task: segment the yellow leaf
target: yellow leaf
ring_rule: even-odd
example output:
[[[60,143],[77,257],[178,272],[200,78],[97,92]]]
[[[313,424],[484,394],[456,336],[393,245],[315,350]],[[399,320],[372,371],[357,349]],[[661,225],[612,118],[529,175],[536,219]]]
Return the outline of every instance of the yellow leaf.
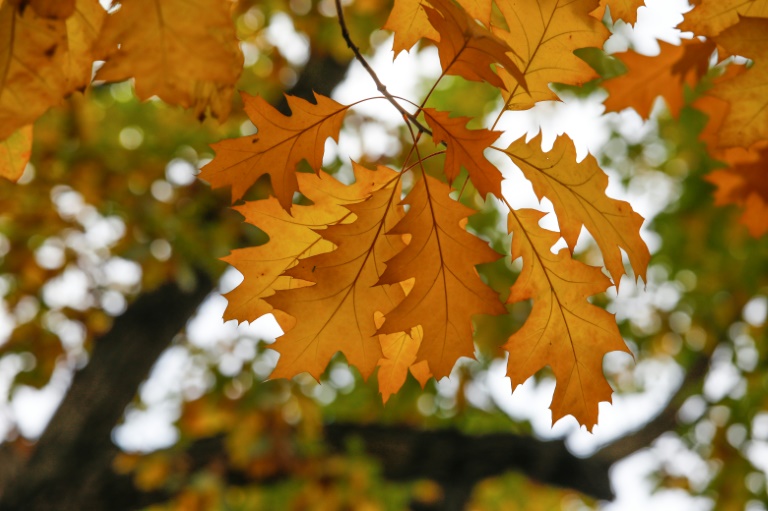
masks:
[[[204,116],[208,109],[213,117],[223,119],[228,116],[234,85],[242,70],[243,60],[231,15],[231,2],[223,0],[122,0],[119,9],[108,17],[99,37],[99,54],[106,62],[96,75],[96,79],[114,82],[135,78],[136,95],[143,100],[156,95],[168,103],[194,109],[197,116]]]
[[[448,375],[460,356],[474,357],[472,318],[474,314],[501,314],[506,312],[494,291],[481,281],[474,265],[496,261],[500,256],[483,241],[467,232],[460,225],[461,220],[472,214],[472,210],[449,198],[450,187],[428,176],[418,181],[404,201],[410,208],[404,218],[388,233],[395,235],[411,234],[411,240],[405,249],[387,262],[387,268],[380,280],[379,284],[394,284],[415,278],[414,286],[403,301],[389,313],[379,333],[386,334],[409,331],[419,324],[423,329],[423,339],[419,348],[417,361],[426,360],[431,371],[437,379]]]
[[[280,353],[280,360],[271,376],[288,378],[305,371],[318,379],[335,353],[341,351],[351,365],[355,365],[366,379],[373,371],[382,354],[375,318],[376,313],[386,314],[405,296],[400,285],[376,285],[385,267],[385,261],[392,258],[404,246],[401,239],[384,235],[402,216],[402,208],[397,204],[400,196],[399,174],[385,167],[381,167],[374,173],[388,180],[385,186],[377,189],[366,200],[345,206],[356,217],[351,223],[331,225],[321,233],[322,237],[336,246],[335,250],[300,260],[298,264],[286,272],[287,276],[315,283],[306,287],[278,291],[267,300],[271,306],[296,318],[296,324],[270,347]],[[358,176],[370,174],[358,171]]]
[[[684,19],[679,28],[684,31],[691,31],[698,35],[710,37],[716,36],[726,29],[736,24],[739,20],[739,16],[760,17],[764,18],[768,17],[768,0],[699,0],[698,4],[690,11],[684,15]]]
[[[508,92],[504,94],[506,101],[506,109],[515,110],[529,109],[538,101],[559,99],[549,87],[551,82],[578,85],[597,77],[596,72],[585,62],[572,53],[575,49],[586,47],[601,47],[610,34],[603,24],[588,14],[597,7],[598,0],[540,0],[536,1],[517,0],[497,2],[508,28],[494,27],[494,33],[507,43],[514,53],[512,59],[523,73],[528,86],[528,91],[518,85],[518,79],[505,70],[499,70],[499,75],[505,83]]]
[[[14,132],[11,136],[4,140],[0,141],[0,176],[15,183],[21,176],[30,158],[31,153],[33,128],[32,125],[27,125]]]
[[[86,86],[91,80],[92,57],[91,49],[106,13],[96,0],[77,0],[75,13],[66,20],[46,19],[38,15],[34,9],[24,9],[15,2],[0,3],[0,139],[6,138],[19,128],[33,122],[50,107],[59,104],[63,98],[72,92]]]
[[[625,272],[620,248],[626,252],[636,277],[646,279],[646,271],[650,257],[649,250],[639,234],[643,219],[639,214],[633,211],[629,203],[609,198],[605,193],[609,178],[600,168],[593,156],[589,155],[577,164],[575,147],[566,135],[558,138],[550,152],[544,153],[541,149],[541,134],[527,143],[522,138],[512,143],[505,151],[533,185],[535,191],[540,200],[545,196],[552,201],[564,239],[572,251],[576,244],[583,225],[593,236],[601,251],[607,268],[617,286]]]
[[[500,64],[507,76],[513,77],[516,85],[527,87],[522,73],[508,55],[513,49],[487,29],[476,22],[466,11],[449,0],[429,0],[432,7],[424,6],[429,21],[441,37],[436,44],[444,74],[461,76],[470,81],[485,81],[497,87],[505,88],[507,86],[491,68],[491,64]]]
[[[264,300],[276,291],[304,286],[310,283],[283,274],[286,270],[296,265],[299,259],[334,250],[332,243],[323,239],[318,232],[327,226],[343,221],[351,216],[349,210],[343,206],[365,199],[379,184],[376,180],[380,176],[363,168],[357,167],[358,180],[348,187],[325,173],[297,175],[303,194],[312,201],[312,205],[292,205],[290,212],[285,211],[274,198],[249,202],[234,208],[245,216],[245,221],[260,228],[271,238],[263,245],[234,250],[225,260],[243,274],[244,281],[227,295],[228,305],[224,315],[225,320],[252,321],[268,313],[273,313],[284,331],[293,325],[293,321],[283,311],[276,311]]]
[[[465,126],[470,119],[465,117],[450,118],[449,113],[425,108],[423,112],[427,123],[433,132],[433,139],[436,144],[443,142],[447,145],[446,154],[445,173],[450,185],[459,174],[462,166],[467,169],[473,184],[484,198],[489,192],[500,198],[502,176],[499,170],[485,158],[483,151],[497,139],[502,133],[485,129],[469,130]]]
[[[554,422],[569,413],[590,430],[597,422],[599,401],[611,401],[612,389],[603,376],[602,363],[604,355],[611,351],[629,351],[620,334],[613,315],[589,302],[587,297],[605,291],[611,284],[599,269],[572,259],[568,250],[562,249],[555,255],[550,250],[559,237],[559,233],[543,229],[537,224],[544,213],[534,210],[509,211],[508,228],[512,235],[512,259],[523,257],[523,270],[511,289],[509,303],[530,299],[534,300],[530,316],[522,327],[510,337],[504,348],[509,352],[508,373],[515,388],[548,364],[556,376],[556,389],[551,406]]]
[[[758,18],[741,18],[738,23],[713,39],[731,53],[754,59],[754,65],[739,75],[727,80],[720,81],[711,89],[710,94],[731,103],[720,132],[720,145],[747,147],[763,139],[768,139],[768,19]]]
[[[288,104],[292,112],[292,116],[284,116],[262,98],[242,93],[246,112],[258,130],[257,134],[222,141],[212,145],[217,157],[204,167],[199,177],[209,182],[213,188],[232,186],[232,201],[240,199],[250,187],[264,174],[269,174],[275,196],[286,211],[290,209],[294,193],[298,190],[296,166],[305,158],[313,170],[318,171],[322,164],[324,142],[328,137],[337,138],[348,107],[319,94],[315,94],[317,105],[295,96],[287,96]]]
[[[422,338],[422,327],[412,328],[410,335],[404,332],[385,335],[380,337],[383,356],[378,363],[379,368],[377,373],[379,388],[384,403],[386,403],[391,395],[397,393],[405,382],[409,369],[416,365],[416,357]],[[416,368],[417,374],[421,367]],[[425,364],[424,360],[421,364]]]

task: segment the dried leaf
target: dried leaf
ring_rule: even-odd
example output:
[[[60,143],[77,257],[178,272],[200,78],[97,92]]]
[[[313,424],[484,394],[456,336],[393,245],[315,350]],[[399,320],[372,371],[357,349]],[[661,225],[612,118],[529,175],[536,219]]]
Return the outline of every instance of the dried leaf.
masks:
[[[222,141],[212,145],[217,157],[203,168],[199,177],[209,182],[213,188],[232,186],[232,201],[240,199],[250,187],[264,174],[269,174],[275,196],[286,211],[290,209],[294,193],[299,189],[295,169],[302,159],[306,159],[315,172],[321,168],[325,141],[329,136],[337,140],[343,119],[348,107],[319,94],[315,94],[317,105],[295,96],[287,96],[288,104],[292,112],[292,116],[284,116],[262,98],[242,93],[246,112],[258,130],[257,134]]]
[[[410,208],[405,216],[389,233],[393,235],[411,235],[411,240],[405,249],[387,262],[387,268],[378,283],[391,285],[415,278],[413,288],[399,305],[386,315],[386,321],[378,333],[387,334],[407,332],[419,324],[423,329],[423,340],[419,348],[417,361],[426,360],[432,373],[438,379],[448,375],[460,356],[472,357],[474,352],[472,337],[472,316],[476,314],[502,314],[506,311],[499,301],[496,293],[479,279],[474,265],[496,261],[500,256],[484,242],[467,232],[460,226],[460,222],[471,214],[472,210],[452,200],[449,196],[450,188],[434,178],[427,176],[417,182],[404,201]]]
[[[552,404],[553,422],[570,413],[590,431],[597,422],[599,401],[611,401],[612,389],[603,376],[602,361],[605,354],[611,351],[629,351],[620,334],[613,315],[589,302],[588,298],[607,289],[611,283],[599,269],[572,259],[568,250],[563,249],[554,255],[550,250],[559,237],[559,233],[543,229],[538,224],[544,213],[534,210],[510,211],[508,219],[509,230],[512,235],[512,258],[523,257],[523,269],[511,290],[509,303],[530,299],[534,300],[530,316],[522,327],[510,337],[504,348],[509,352],[508,373],[515,388],[545,366],[550,365],[556,377],[556,386]]]
[[[520,139],[512,143],[505,151],[533,185],[535,191],[540,200],[545,196],[552,201],[564,239],[573,252],[583,225],[593,236],[601,251],[607,268],[617,286],[625,272],[620,248],[626,252],[636,277],[646,279],[646,271],[650,258],[649,250],[639,234],[643,219],[639,214],[633,211],[629,203],[609,198],[605,192],[609,178],[600,168],[593,156],[589,155],[577,164],[574,144],[565,135],[558,138],[550,152],[544,153],[541,149],[541,134],[527,143]]]

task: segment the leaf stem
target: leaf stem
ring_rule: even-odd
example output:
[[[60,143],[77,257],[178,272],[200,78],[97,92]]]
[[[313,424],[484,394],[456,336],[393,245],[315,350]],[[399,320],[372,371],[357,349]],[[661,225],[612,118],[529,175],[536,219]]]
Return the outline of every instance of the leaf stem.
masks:
[[[417,117],[403,108],[396,100],[394,96],[388,92],[386,87],[378,77],[376,73],[365,59],[356,45],[352,41],[345,21],[341,4],[341,0],[335,0],[335,4],[337,12],[342,35],[348,46],[353,52],[356,58],[372,78],[378,89],[384,96],[403,116],[407,120],[414,124],[420,132],[429,134],[431,136],[432,132],[418,121]]]

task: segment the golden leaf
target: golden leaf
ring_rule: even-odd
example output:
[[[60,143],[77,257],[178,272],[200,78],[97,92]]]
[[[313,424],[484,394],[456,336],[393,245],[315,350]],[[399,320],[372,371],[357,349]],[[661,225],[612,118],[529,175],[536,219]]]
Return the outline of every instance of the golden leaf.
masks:
[[[510,337],[504,348],[509,352],[508,373],[515,388],[548,364],[556,376],[556,386],[552,404],[553,422],[570,413],[590,431],[597,422],[599,401],[611,401],[612,389],[603,376],[602,363],[604,355],[611,351],[629,351],[620,334],[613,315],[589,302],[587,298],[610,287],[610,282],[599,269],[574,260],[567,249],[562,249],[555,255],[550,250],[559,237],[559,233],[543,229],[538,224],[544,213],[534,210],[525,209],[510,212],[508,219],[509,230],[512,235],[512,259],[523,257],[523,269],[513,286],[509,298],[510,303],[529,299],[533,299],[533,307],[530,315],[522,327]]]
[[[550,152],[546,153],[541,150],[541,134],[527,143],[522,138],[514,142],[504,151],[522,171],[527,179],[532,183],[535,191],[540,200],[545,196],[552,201],[564,239],[572,251],[576,244],[583,225],[593,236],[601,251],[607,268],[617,286],[625,272],[620,248],[626,252],[636,277],[646,279],[646,271],[650,257],[649,250],[639,234],[643,219],[639,214],[633,211],[629,203],[609,198],[605,193],[609,178],[600,168],[593,156],[589,155],[577,164],[575,147],[567,136],[559,136]]]
[[[691,31],[698,35],[710,37],[716,36],[726,29],[736,24],[741,16],[760,17],[764,18],[768,17],[768,0],[700,0],[694,8],[684,15],[684,20],[679,27],[682,31]]]
[[[284,209],[290,210],[294,193],[298,190],[296,166],[305,158],[313,170],[318,171],[322,164],[325,141],[329,136],[337,140],[343,119],[348,107],[319,94],[315,94],[317,105],[295,96],[286,96],[293,115],[284,116],[262,98],[242,93],[245,111],[258,130],[257,134],[222,141],[212,145],[217,157],[203,168],[199,177],[209,182],[213,188],[232,186],[232,201],[240,199],[250,187],[264,174],[268,174],[276,197]]]
[[[18,129],[33,122],[50,107],[59,104],[64,97],[76,90],[83,88],[90,82],[93,59],[91,49],[106,14],[97,0],[77,0],[75,13],[66,20],[48,19],[39,16],[34,9],[23,9],[14,2],[0,3],[0,140],[7,138]]]
[[[612,21],[622,20],[629,24],[634,25],[637,20],[637,10],[645,4],[644,0],[600,0],[599,7],[591,13],[599,20],[602,20],[607,6],[608,7]]]
[[[410,334],[402,332],[380,336],[383,357],[378,362],[379,369],[377,374],[380,393],[385,404],[391,395],[397,393],[405,382],[408,371],[417,365],[416,360],[418,350],[422,340],[422,330],[420,326],[412,329]],[[422,367],[418,366],[414,377]],[[418,364],[426,365],[425,360]],[[427,380],[432,374],[427,374]]]
[[[375,322],[376,313],[386,314],[405,296],[399,282],[392,285],[377,285],[385,267],[385,262],[399,252],[404,244],[399,237],[385,236],[386,231],[395,225],[402,216],[402,208],[398,204],[400,193],[399,174],[385,167],[379,167],[375,174],[387,181],[385,185],[373,191],[372,195],[363,201],[345,206],[356,217],[349,223],[331,225],[321,233],[322,237],[336,246],[335,250],[303,259],[284,274],[290,277],[315,283],[306,287],[278,291],[266,300],[271,306],[296,318],[296,324],[270,347],[281,354],[272,376],[288,378],[305,371],[318,379],[335,353],[340,350],[346,357],[349,363],[357,367],[365,379],[371,374],[382,356],[381,345]],[[358,170],[358,177],[365,177],[371,172]]]
[[[585,62],[572,53],[575,49],[586,47],[601,47],[610,34],[601,22],[589,15],[597,6],[597,0],[550,0],[528,1],[519,0],[497,2],[508,27],[494,27],[494,33],[507,43],[514,53],[512,59],[523,72],[529,91],[518,85],[518,78],[508,73],[506,68],[498,71],[508,92],[504,94],[507,109],[516,110],[530,109],[537,101],[558,100],[557,95],[548,87],[551,82],[578,85],[597,77],[596,72]]]
[[[197,116],[204,116],[208,109],[213,117],[223,119],[228,116],[234,85],[242,70],[243,60],[231,15],[231,2],[219,0],[123,0],[119,9],[107,18],[99,38],[98,51],[105,64],[97,73],[96,79],[111,82],[118,82],[134,77],[137,97],[144,100],[156,95],[168,103],[194,109]]]
[[[28,125],[19,129],[4,140],[0,141],[0,176],[15,183],[21,176],[30,158],[32,145],[32,139],[33,129],[32,125]]]
[[[506,312],[494,291],[481,281],[474,265],[496,261],[500,256],[484,242],[464,230],[460,225],[460,221],[472,214],[472,210],[449,198],[450,187],[428,176],[418,181],[404,201],[410,208],[405,216],[389,233],[393,235],[411,234],[411,240],[404,250],[387,262],[387,267],[379,284],[394,284],[415,278],[413,288],[399,305],[386,315],[386,321],[378,333],[387,334],[409,331],[419,324],[423,329],[423,339],[419,348],[417,361],[426,360],[431,371],[437,379],[447,376],[460,356],[472,357],[474,352],[472,337],[472,316],[476,314],[502,314]]]

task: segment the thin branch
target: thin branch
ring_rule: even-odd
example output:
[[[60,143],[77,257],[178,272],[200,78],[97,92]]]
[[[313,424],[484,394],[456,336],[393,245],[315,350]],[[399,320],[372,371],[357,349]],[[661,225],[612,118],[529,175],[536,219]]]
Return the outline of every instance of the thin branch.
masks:
[[[377,88],[392,105],[408,120],[415,125],[420,132],[429,134],[431,136],[432,132],[418,121],[417,117],[403,108],[397,101],[393,95],[388,92],[386,87],[378,77],[376,73],[368,63],[361,53],[359,49],[352,41],[346,25],[341,4],[341,0],[335,0],[336,9],[338,14],[339,22],[343,37],[346,42],[348,47],[352,50],[356,58],[368,73],[376,84]]]

